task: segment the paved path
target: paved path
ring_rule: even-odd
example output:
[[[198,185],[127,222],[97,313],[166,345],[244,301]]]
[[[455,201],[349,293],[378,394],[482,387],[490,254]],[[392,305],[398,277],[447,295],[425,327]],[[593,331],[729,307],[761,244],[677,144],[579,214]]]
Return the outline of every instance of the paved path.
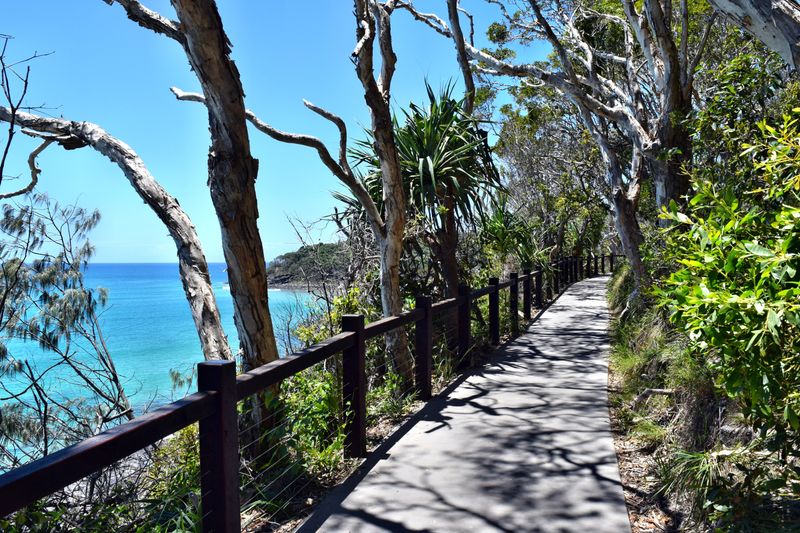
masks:
[[[446,397],[435,398],[389,441],[380,447],[366,462],[361,472],[331,494],[299,531],[360,532],[630,532],[608,420],[607,385],[608,317],[605,300],[605,276],[573,284],[520,338],[499,349],[492,361],[457,384]]]

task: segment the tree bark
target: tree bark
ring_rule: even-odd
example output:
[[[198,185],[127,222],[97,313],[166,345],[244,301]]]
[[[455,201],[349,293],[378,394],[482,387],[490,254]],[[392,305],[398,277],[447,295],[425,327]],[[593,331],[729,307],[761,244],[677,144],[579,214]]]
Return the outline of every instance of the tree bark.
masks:
[[[644,240],[636,214],[636,203],[629,198],[621,189],[616,189],[613,195],[614,218],[616,227],[624,253],[630,264],[633,272],[637,291],[646,284],[647,276],[645,266],[641,256],[640,248]]]
[[[458,296],[458,288],[460,280],[457,256],[458,238],[458,230],[455,212],[455,200],[452,193],[448,191],[447,195],[443,199],[443,207],[447,210],[440,216],[442,226],[436,233],[436,246],[433,247],[441,266],[444,281],[443,292],[446,299]]]
[[[710,0],[711,4],[720,12],[729,17],[771,49],[779,53],[784,60],[796,69],[800,68],[800,5],[794,0]]]
[[[234,306],[234,316],[243,354],[243,369],[247,371],[277,359],[278,355],[268,303],[266,264],[261,238],[257,225],[258,213],[255,185],[258,166],[251,154],[244,104],[244,95],[238,70],[230,57],[230,46],[215,4],[214,0],[172,0],[185,39],[183,45],[190,63],[202,87],[208,111],[211,142],[208,159],[209,171],[208,183],[221,230],[223,250],[228,268],[229,283]]]
[[[176,245],[182,284],[200,340],[205,360],[233,358],[221,322],[209,275],[207,262],[194,226],[175,198],[169,195],[150,173],[138,154],[128,145],[112,136],[95,123],[70,121],[60,118],[44,117],[17,111],[15,119],[21,127],[43,134],[53,135],[55,140],[68,149],[90,146],[119,166],[138,195],[153,211],[167,228]],[[0,121],[8,122],[11,118],[11,110],[0,105]]]
[[[645,155],[650,167],[655,187],[655,198],[658,208],[668,207],[671,201],[681,204],[689,191],[690,179],[685,166],[691,163],[692,144],[688,131],[680,124],[675,122],[682,119],[674,118],[678,116],[683,117],[688,115],[682,114],[690,104],[684,101],[681,110],[673,109],[669,114],[667,119],[668,123],[663,125],[658,135],[664,148],[656,153],[650,152]]]
[[[357,44],[354,53],[356,72],[364,90],[364,98],[370,112],[375,153],[380,163],[384,205],[384,227],[378,240],[381,254],[381,297],[384,316],[396,315],[402,312],[403,301],[399,281],[400,264],[406,220],[405,201],[401,169],[395,141],[389,101],[391,84],[397,58],[393,52],[390,17],[395,5],[393,1],[382,5],[375,0],[354,0]],[[386,334],[385,338],[387,350],[391,357],[395,370],[401,378],[403,391],[411,389],[413,382],[413,362],[409,350],[406,332],[401,328]],[[376,36],[379,47],[381,60],[380,77],[375,80],[373,54]]]
[[[465,86],[465,97],[463,107],[465,113],[469,115],[473,113],[476,92],[468,55],[465,46],[465,41],[461,27],[459,16],[459,0],[447,0],[448,16],[451,25],[453,38],[457,55],[457,59]]]

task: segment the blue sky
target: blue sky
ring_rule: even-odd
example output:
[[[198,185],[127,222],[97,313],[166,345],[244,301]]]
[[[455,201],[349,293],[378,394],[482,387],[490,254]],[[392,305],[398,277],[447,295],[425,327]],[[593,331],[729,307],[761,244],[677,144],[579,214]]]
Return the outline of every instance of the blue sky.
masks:
[[[0,33],[14,36],[8,54],[10,59],[25,57],[35,51],[55,53],[33,62],[27,105],[47,104],[52,115],[95,122],[133,147],[165,188],[178,199],[196,225],[209,262],[223,261],[218,226],[206,186],[209,137],[205,109],[199,104],[176,101],[168,89],[173,85],[188,91],[200,90],[180,46],[168,39],[154,34],[128,20],[119,6],[109,6],[101,0],[28,0],[5,3]],[[319,136],[335,149],[337,137],[333,126],[303,107],[303,98],[343,116],[353,141],[370,119],[349,57],[354,45],[352,3],[348,0],[219,0],[219,7],[247,95],[246,105],[276,128]],[[40,189],[61,202],[99,209],[103,219],[92,235],[97,262],[176,262],[174,244],[157,218],[138,198],[117,167],[89,148],[67,152],[53,145],[40,157]],[[261,163],[257,184],[262,238],[268,260],[300,245],[287,216],[310,222],[332,213],[336,204],[329,192],[339,184],[310,149],[278,143],[251,129],[252,151]],[[400,12],[394,16],[394,39],[398,61],[392,99],[396,108],[425,99],[424,79],[436,89],[451,80],[460,81],[452,43]],[[498,18],[494,8],[481,0],[464,0],[463,4],[476,15],[478,45],[485,45],[485,27]],[[27,176],[27,154],[34,144],[18,135],[5,174]],[[145,5],[173,18],[174,14],[167,0],[146,0]],[[419,9],[446,14],[445,1],[417,1]],[[316,229],[313,239],[334,240],[333,227]],[[529,50],[534,56],[519,59],[541,59],[543,48]],[[20,182],[3,183],[4,191]]]

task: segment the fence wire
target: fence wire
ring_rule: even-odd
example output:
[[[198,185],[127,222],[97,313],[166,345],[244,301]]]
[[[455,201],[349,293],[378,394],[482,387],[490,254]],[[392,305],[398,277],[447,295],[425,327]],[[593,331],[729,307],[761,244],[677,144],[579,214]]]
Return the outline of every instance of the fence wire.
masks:
[[[239,402],[240,505],[244,531],[269,531],[307,514],[325,490],[349,474],[359,461],[344,459],[345,423],[349,406],[342,406],[342,357],[341,353],[285,380],[280,386]],[[48,531],[196,531],[210,509],[203,509],[197,424],[192,425],[160,442],[21,511]],[[417,401],[415,330],[414,324],[401,327],[389,344],[407,341],[409,357],[394,357],[383,334],[366,341],[368,447],[377,447],[396,425],[423,405]],[[472,299],[470,311],[470,339],[464,358],[459,343],[458,308],[436,312],[432,320],[432,393],[442,392],[467,365],[481,362],[481,357],[491,351],[488,295]],[[501,341],[511,332],[510,289],[504,287],[499,294],[499,322]],[[567,285],[562,279],[555,283],[552,270],[542,272],[542,305],[547,307]],[[524,283],[518,282],[519,332],[527,326],[523,317]],[[2,531],[29,531],[30,527],[14,525],[13,514],[11,522],[0,522]],[[536,316],[535,276],[531,276],[531,316]]]
[[[86,477],[4,518],[0,517],[0,531],[11,533],[36,531],[59,532],[144,532],[191,531],[196,529],[202,520],[201,509],[199,453],[197,441],[197,425],[195,424]]]

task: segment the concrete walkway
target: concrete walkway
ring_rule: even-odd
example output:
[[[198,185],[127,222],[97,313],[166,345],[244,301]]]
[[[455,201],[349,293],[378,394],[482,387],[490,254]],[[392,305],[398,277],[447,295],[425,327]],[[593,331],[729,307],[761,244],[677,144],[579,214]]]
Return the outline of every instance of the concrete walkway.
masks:
[[[500,349],[490,363],[459,381],[446,396],[437,397],[368,458],[361,471],[328,497],[298,531],[363,532],[630,532],[608,418],[607,387],[608,316],[605,299],[606,276],[577,282],[523,335]]]

